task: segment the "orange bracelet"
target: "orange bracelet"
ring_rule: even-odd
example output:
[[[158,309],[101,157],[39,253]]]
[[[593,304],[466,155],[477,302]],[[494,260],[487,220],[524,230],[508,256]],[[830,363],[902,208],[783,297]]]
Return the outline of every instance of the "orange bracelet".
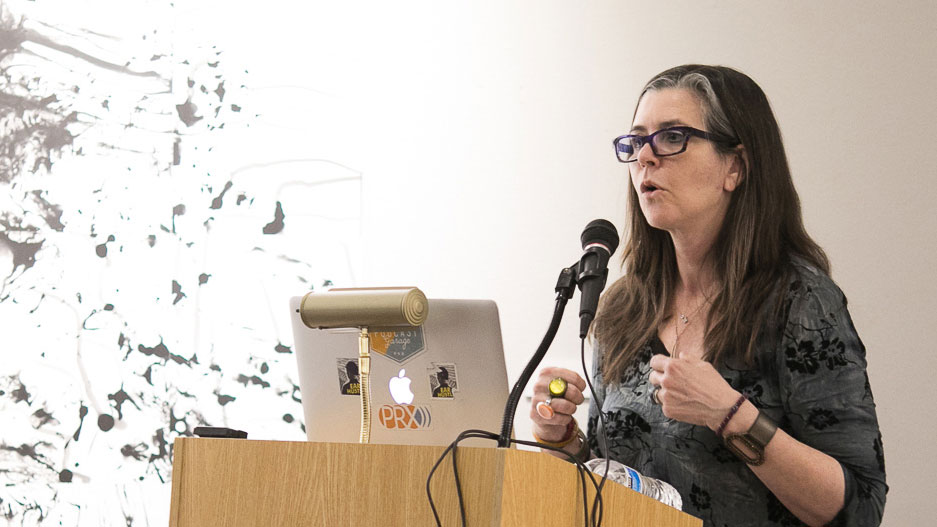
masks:
[[[556,442],[545,441],[538,437],[536,433],[532,431],[532,434],[537,443],[556,448],[562,448],[573,442],[578,436],[578,424],[574,417],[567,427],[565,438],[560,441]]]

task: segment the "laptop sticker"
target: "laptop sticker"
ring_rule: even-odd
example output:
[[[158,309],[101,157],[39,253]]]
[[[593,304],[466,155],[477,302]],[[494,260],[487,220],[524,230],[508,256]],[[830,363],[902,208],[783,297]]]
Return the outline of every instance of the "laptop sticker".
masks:
[[[454,399],[455,395],[459,390],[459,385],[455,363],[431,363],[431,366],[427,369],[432,397],[436,399],[449,400]]]
[[[387,357],[401,364],[414,357],[425,349],[424,335],[422,325],[405,329],[384,331],[376,330],[370,331],[370,343],[371,351]]]
[[[432,420],[432,416],[429,407],[425,406],[406,405],[396,404],[394,405],[382,405],[378,410],[378,419],[381,425],[390,430],[427,430],[431,428]]]
[[[342,395],[347,395],[360,396],[360,379],[359,375],[358,362],[356,358],[337,358],[337,370],[340,390]]]

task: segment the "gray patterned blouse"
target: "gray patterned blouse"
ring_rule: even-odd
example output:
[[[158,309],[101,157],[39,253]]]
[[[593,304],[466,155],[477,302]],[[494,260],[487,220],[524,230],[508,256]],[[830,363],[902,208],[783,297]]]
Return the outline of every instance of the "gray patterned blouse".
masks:
[[[845,506],[831,525],[865,526],[880,525],[887,490],[882,442],[866,370],[865,349],[856,332],[846,306],[846,298],[829,277],[814,268],[795,261],[795,273],[786,290],[781,319],[769,324],[758,341],[755,366],[748,368],[730,362],[716,367],[726,380],[795,439],[835,458],[842,466],[846,481]],[[645,346],[637,361],[625,371],[621,382],[607,385],[599,372],[594,372],[594,384],[606,418],[609,448],[599,444],[598,417],[595,401],[591,404],[587,435],[593,457],[609,457],[630,466],[645,475],[669,482],[682,494],[684,511],[703,519],[705,526],[795,526],[802,525],[740,460],[731,453],[710,429],[668,419],[650,398],[649,361],[653,354],[668,353],[657,338]],[[594,363],[598,366],[602,352],[599,342]]]

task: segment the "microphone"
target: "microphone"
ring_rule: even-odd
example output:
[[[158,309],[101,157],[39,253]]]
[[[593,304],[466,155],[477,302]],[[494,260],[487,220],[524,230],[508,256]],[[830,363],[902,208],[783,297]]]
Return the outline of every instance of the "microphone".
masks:
[[[608,272],[608,261],[619,245],[619,237],[613,224],[603,219],[598,219],[590,222],[584,230],[581,236],[582,245],[584,252],[578,265],[577,283],[581,292],[580,315],[580,339],[585,337],[595,316],[600,295],[605,286]]]

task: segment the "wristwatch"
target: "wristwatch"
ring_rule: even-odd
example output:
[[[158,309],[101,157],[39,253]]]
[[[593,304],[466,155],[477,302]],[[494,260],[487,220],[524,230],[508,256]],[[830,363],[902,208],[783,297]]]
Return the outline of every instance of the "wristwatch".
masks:
[[[728,449],[747,464],[755,466],[763,465],[765,458],[764,450],[777,430],[777,424],[760,411],[758,416],[748,431],[742,434],[731,434],[724,438]]]

